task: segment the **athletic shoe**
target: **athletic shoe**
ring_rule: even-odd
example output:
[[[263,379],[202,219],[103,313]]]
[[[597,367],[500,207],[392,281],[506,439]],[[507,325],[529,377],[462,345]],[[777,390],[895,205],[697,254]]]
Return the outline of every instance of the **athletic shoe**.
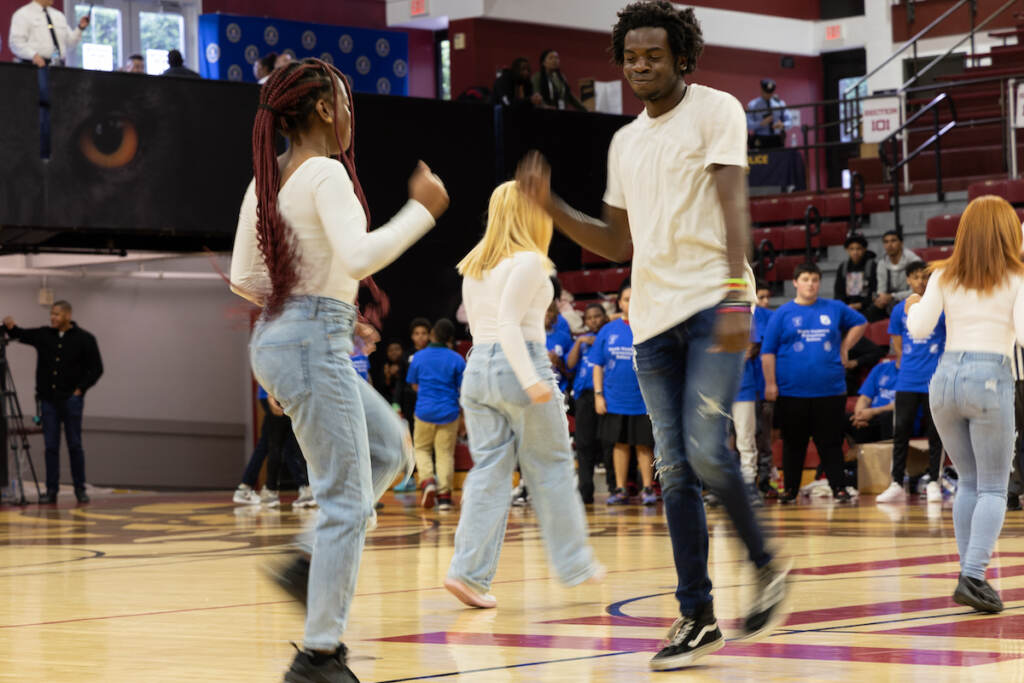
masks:
[[[833,500],[838,503],[848,503],[852,501],[853,497],[850,492],[845,489],[837,489],[832,492]]]
[[[378,517],[376,509],[371,510],[371,515],[367,518],[366,525],[366,532],[370,532],[376,529],[378,525]]]
[[[512,506],[517,507],[525,507],[528,503],[528,492],[525,486],[521,485],[514,488],[512,492]]]
[[[642,505],[646,506],[657,505],[658,498],[651,487],[644,487],[641,493],[641,499]]]
[[[450,494],[440,494],[437,499],[438,507],[439,511],[446,511],[451,510],[453,506],[452,501]]]
[[[712,653],[725,646],[725,640],[717,624],[713,610],[713,606],[709,603],[700,614],[690,617],[684,616],[677,618],[668,632],[664,646],[649,662],[650,669],[660,671],[680,668],[692,665],[701,657]]]
[[[627,493],[623,488],[618,488],[609,496],[606,502],[607,505],[624,505],[628,504],[629,500]]]
[[[492,594],[480,594],[459,580],[450,577],[445,579],[444,584],[445,588],[466,605],[484,609],[496,608],[497,600]]]
[[[290,668],[284,675],[284,683],[360,683],[355,675],[347,666],[347,647],[340,643],[336,651],[330,654],[318,653],[301,650],[296,646],[297,653]]]
[[[1012,493],[1008,493],[1007,502],[1007,511],[1018,511],[1022,510],[1022,506],[1020,496]]]
[[[887,489],[877,496],[875,501],[878,503],[894,503],[905,502],[907,495],[902,485],[893,481]]]
[[[260,503],[271,508],[279,507],[280,503],[279,492],[268,488],[269,487],[264,486],[259,493]]]
[[[784,602],[788,593],[788,575],[792,566],[791,562],[782,563],[775,560],[757,570],[757,586],[758,594],[753,607],[746,617],[744,624],[744,633],[737,640],[756,640],[768,635],[782,624],[786,616]]]
[[[1003,604],[997,591],[986,581],[967,577],[961,574],[952,599],[958,604],[972,607],[979,611],[990,613],[997,613],[1003,611]]]
[[[425,509],[430,509],[434,507],[437,495],[437,491],[435,481],[432,477],[421,483],[422,492],[423,491],[420,504]]]
[[[87,494],[84,488],[80,489],[76,489],[75,494],[77,502],[81,504],[86,504],[90,502],[90,498]]]
[[[257,505],[261,502],[259,494],[246,484],[240,484],[238,488],[235,491],[233,497],[233,502],[238,504],[253,505]]]
[[[938,481],[932,481],[927,484],[926,491],[926,499],[928,503],[941,503],[943,500],[941,485]]]
[[[784,505],[795,504],[799,496],[799,491],[796,489],[786,489],[781,492],[778,497],[779,503]]]
[[[721,500],[717,495],[710,491],[705,491],[703,495],[703,500],[705,504],[709,507],[717,507],[721,505]]]
[[[286,559],[264,565],[263,570],[264,574],[298,603],[305,607],[307,600],[307,590],[310,567],[310,559],[302,553],[292,553]]]
[[[405,493],[417,491],[417,486],[415,481],[412,476],[397,485],[392,490],[397,493]]]
[[[307,508],[316,507],[317,505],[312,493],[310,486],[300,486],[298,490],[298,496],[292,503],[292,508]]]
[[[750,503],[751,507],[764,507],[764,502],[761,493],[757,486],[752,482],[746,484],[746,490],[748,499]]]

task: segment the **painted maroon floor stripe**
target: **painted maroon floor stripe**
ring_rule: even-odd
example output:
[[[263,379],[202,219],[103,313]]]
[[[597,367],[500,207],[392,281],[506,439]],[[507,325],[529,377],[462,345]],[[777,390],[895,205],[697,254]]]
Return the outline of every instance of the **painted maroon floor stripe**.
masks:
[[[802,625],[811,623],[845,621],[845,620],[931,610],[958,607],[952,600],[951,595],[954,586],[950,585],[950,596],[916,599],[828,608],[796,612],[790,614],[785,623],[788,626]],[[1024,599],[1024,587],[1004,591],[1000,594],[1005,602]]]
[[[674,617],[656,617],[622,616],[604,614],[592,616],[560,619],[538,622],[545,624],[589,625],[598,626],[637,627],[662,628],[670,628],[674,622]],[[743,620],[738,618],[732,619],[718,618],[718,623],[721,628],[732,630],[742,628]]]
[[[1009,578],[1024,575],[1024,564],[1004,567],[990,567],[988,571],[988,578]],[[947,579],[956,580],[959,576],[959,571],[917,575],[916,578],[940,579]]]
[[[1024,640],[1024,615],[1011,615],[1009,616],[992,616],[968,620],[900,628],[882,631],[874,631],[871,633],[900,635],[954,637],[987,638],[1019,640]]]
[[[1024,653],[930,650],[868,647],[831,646],[778,643],[729,643],[718,654],[728,656],[808,660],[965,667],[989,664],[1024,657]],[[446,645],[476,645],[481,646],[608,651],[656,651],[662,643],[661,639],[614,637],[558,636],[553,635],[453,632],[432,632],[374,639],[383,642]]]
[[[905,567],[960,561],[957,554],[946,554],[873,561],[813,567],[798,568],[791,571],[792,575],[802,575],[821,576]],[[1024,557],[1024,552],[1006,552],[997,554],[994,556],[1011,557]]]

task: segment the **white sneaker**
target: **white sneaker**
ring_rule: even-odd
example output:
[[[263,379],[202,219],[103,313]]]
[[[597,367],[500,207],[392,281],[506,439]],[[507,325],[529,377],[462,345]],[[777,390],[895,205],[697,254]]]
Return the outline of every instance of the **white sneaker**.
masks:
[[[233,494],[233,503],[248,505],[259,505],[261,501],[259,495],[252,488],[245,484],[240,484]]]
[[[888,488],[876,497],[876,502],[881,503],[893,503],[904,502],[906,499],[906,493],[901,485],[893,481]]]
[[[265,486],[261,490],[259,494],[260,503],[269,507],[278,507],[280,504],[279,495],[278,491],[272,490]]]
[[[292,508],[307,508],[316,507],[317,505],[312,493],[310,486],[300,486],[298,490],[298,496],[292,504]]]
[[[927,484],[926,493],[928,503],[943,502],[943,496],[941,486],[938,481],[932,481]]]

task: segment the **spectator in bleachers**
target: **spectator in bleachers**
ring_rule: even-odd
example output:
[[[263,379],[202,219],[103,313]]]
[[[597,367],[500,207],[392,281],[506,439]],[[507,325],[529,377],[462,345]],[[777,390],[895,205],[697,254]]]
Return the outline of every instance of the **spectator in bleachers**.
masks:
[[[494,104],[500,106],[539,106],[543,101],[541,95],[533,90],[529,62],[524,56],[514,60],[510,66],[500,72],[494,84],[493,91]]]
[[[396,411],[401,411],[401,393],[407,368],[403,346],[399,340],[393,339],[386,346],[383,360],[374,373],[374,386],[388,401]]]
[[[68,52],[76,47],[81,40],[82,32],[90,25],[90,15],[83,16],[74,30],[69,30],[69,25],[63,12],[53,7],[55,0],[34,0],[15,11],[11,18],[9,37],[10,49],[18,60],[32,63],[39,67],[43,67],[49,64],[62,65],[66,62]]]
[[[145,74],[146,72],[144,57],[140,54],[131,54],[122,69],[123,72]]]
[[[776,83],[771,78],[763,78],[761,82],[761,94],[749,102],[747,106],[747,116],[749,139],[749,146],[756,148],[772,148],[785,146],[785,133],[791,126],[791,116],[787,109],[784,101],[775,95]]]
[[[276,52],[271,52],[256,60],[253,64],[253,74],[257,81],[261,85],[267,81],[275,69],[275,65],[278,55]]]
[[[765,330],[772,314],[770,310],[759,305],[755,307],[751,323],[750,342],[744,358],[743,372],[738,393],[733,403],[732,411],[736,440],[736,447],[740,455],[741,471],[752,505],[757,506],[763,505],[763,500],[757,485],[758,463],[758,407],[764,400],[764,377],[760,360],[760,350]],[[759,283],[758,292],[767,291],[761,288]]]
[[[616,487],[607,500],[608,505],[627,504],[629,500],[626,488],[631,449],[636,448],[638,468],[643,484],[641,499],[642,505],[654,505],[658,501],[653,489],[653,452],[654,444],[653,429],[639,385],[634,364],[633,334],[628,321],[631,287],[628,277],[620,289],[618,303],[624,317],[604,325],[597,337],[587,357],[592,364],[596,414],[603,415],[602,433],[604,441],[613,444],[613,460],[616,482]]]
[[[198,73],[184,66],[184,61],[183,56],[179,50],[173,49],[168,52],[167,58],[169,67],[162,75],[186,78],[201,78]]]
[[[274,70],[281,69],[289,64],[295,60],[291,53],[286,51],[277,55],[274,62]]]
[[[785,304],[772,314],[762,344],[762,363],[765,379],[765,400],[776,400],[776,413],[783,440],[784,493],[779,497],[781,502],[793,502],[799,494],[808,440],[813,437],[836,502],[850,501],[851,496],[843,484],[843,461],[842,444],[845,427],[846,389],[844,366],[849,350],[864,333],[867,321],[861,314],[839,301],[819,298],[821,271],[814,263],[798,265],[794,273],[796,299]]]
[[[907,330],[907,317],[904,299],[892,310],[888,331],[891,336],[891,346],[897,358],[899,374],[896,386],[892,470],[892,484],[876,498],[876,502],[889,503],[903,501],[906,496],[903,486],[909,444],[919,412],[922,412],[929,443],[929,481],[927,485],[927,502],[942,502],[940,477],[943,454],[942,443],[932,419],[929,404],[929,384],[945,347],[946,334],[944,314],[940,314],[938,321],[928,337],[914,339]],[[928,266],[918,259],[906,266],[906,278],[914,294],[923,295],[929,278]]]
[[[607,448],[601,437],[601,420],[595,409],[595,398],[593,384],[593,363],[586,357],[596,340],[596,336],[608,321],[603,307],[595,302],[586,307],[584,319],[588,332],[577,337],[566,358],[567,368],[575,374],[572,392],[575,406],[575,431],[574,438],[578,465],[577,469],[581,498],[586,505],[594,502],[594,486],[593,477],[595,465],[604,462],[609,483],[609,491],[614,489],[614,468],[610,458],[606,458]]]
[[[880,363],[873,368],[859,389],[859,395],[853,411],[849,416],[846,434],[855,443],[871,443],[891,439],[893,435],[893,413],[897,379],[899,369],[896,361],[888,360]]]
[[[442,318],[435,323],[430,334],[430,346],[413,354],[406,380],[417,392],[415,418],[414,442],[420,487],[423,491],[421,505],[425,508],[432,508],[436,499],[440,511],[452,508],[452,487],[454,475],[454,454],[458,432],[460,412],[459,399],[465,360],[446,345],[454,336],[454,325],[450,320]]]
[[[871,304],[877,289],[877,264],[873,254],[867,250],[867,241],[862,234],[854,234],[847,238],[844,244],[849,259],[841,263],[837,271],[834,288],[834,298],[863,314]]]
[[[560,58],[557,51],[549,49],[542,52],[540,58],[540,69],[531,77],[531,85],[533,92],[539,94],[542,100],[541,107],[564,110],[569,106],[580,111],[586,110],[582,104],[574,95],[570,86],[560,70]]]
[[[920,257],[904,245],[901,236],[894,230],[889,230],[883,236],[883,247],[886,255],[878,261],[878,290],[874,297],[873,304],[867,315],[869,321],[884,319],[890,315],[896,304],[906,299],[912,293],[908,280],[907,269],[910,264],[921,261]]]
[[[558,312],[557,300],[553,300],[546,311],[545,318],[546,347],[559,388],[564,394],[568,385],[569,373],[566,363],[566,356],[573,345],[572,336],[567,323]]]

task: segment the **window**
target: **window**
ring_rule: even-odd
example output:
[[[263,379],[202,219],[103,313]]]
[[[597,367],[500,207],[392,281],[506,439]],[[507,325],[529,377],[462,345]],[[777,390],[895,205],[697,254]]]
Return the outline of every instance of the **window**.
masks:
[[[442,100],[452,100],[451,87],[451,51],[450,42],[447,38],[440,41],[439,46],[439,95]]]
[[[197,43],[199,0],[179,0],[175,2],[160,0],[98,0],[94,3],[81,2],[74,4],[74,22],[89,14],[91,7],[91,22],[79,44],[68,57],[70,66],[111,71],[124,67],[130,54],[143,55],[147,74],[159,74],[168,68],[167,54],[172,48],[181,51],[188,66],[195,68],[198,62]]]
[[[840,142],[851,142],[860,138],[859,126],[861,114],[861,98],[868,95],[867,81],[861,83],[857,90],[844,95],[845,91],[863,77],[840,78],[838,86],[841,100],[856,100],[848,102],[842,102],[839,109],[840,115]]]
[[[145,59],[147,73],[156,75],[162,73],[168,68],[167,55],[170,50],[175,49],[185,53],[185,23],[184,18],[181,14],[170,12],[148,12],[144,11],[139,13],[139,20],[141,53]]]
[[[82,39],[68,58],[71,64],[88,69],[111,71],[121,64],[124,58],[122,40],[123,33],[122,24],[122,14],[119,9],[104,7],[92,7],[91,23],[83,33]],[[76,4],[73,25],[89,13],[91,4]]]

